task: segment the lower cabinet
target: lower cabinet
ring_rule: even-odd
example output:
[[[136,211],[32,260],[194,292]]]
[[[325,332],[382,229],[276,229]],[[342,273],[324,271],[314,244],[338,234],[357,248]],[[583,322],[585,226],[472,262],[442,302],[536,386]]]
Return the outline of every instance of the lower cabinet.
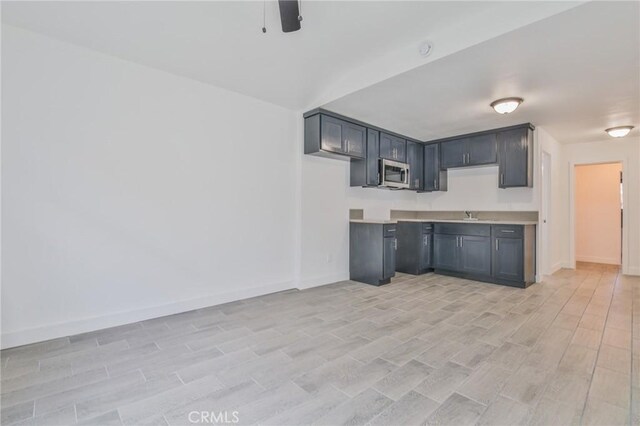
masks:
[[[435,269],[455,271],[459,270],[459,256],[458,252],[459,242],[459,236],[455,235],[440,234],[436,233],[433,237],[434,245],[434,251],[433,256]]]
[[[433,226],[431,223],[398,221],[397,226],[397,242],[396,265],[396,271],[416,275],[421,274],[432,268],[432,232]]]
[[[391,278],[395,275],[397,242],[396,237],[396,224],[371,223],[363,222],[350,222],[350,279],[378,286],[389,283]]]
[[[441,274],[523,288],[535,282],[535,225],[521,225],[462,223],[400,221],[396,224],[353,221],[350,225],[350,279],[374,285],[388,284],[396,271],[416,275],[431,271]]]
[[[524,255],[523,240],[519,238],[508,238],[494,237],[494,243],[493,266],[493,276],[499,279],[518,281],[522,281],[524,277],[523,258]]]
[[[434,236],[434,268],[449,271],[484,276],[491,276],[491,249],[490,251],[491,239],[487,236],[478,236],[458,235],[440,234],[436,233]]]
[[[491,276],[491,241],[490,237],[478,236],[460,236],[460,270],[465,273],[478,275]]]
[[[524,288],[535,281],[535,225],[501,225],[436,223],[434,226],[433,245],[434,272],[454,276]]]

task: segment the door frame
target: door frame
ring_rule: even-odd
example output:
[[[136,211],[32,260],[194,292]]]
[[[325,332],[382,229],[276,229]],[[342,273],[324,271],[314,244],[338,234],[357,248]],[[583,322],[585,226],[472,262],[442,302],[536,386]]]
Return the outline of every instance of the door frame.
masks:
[[[551,211],[552,205],[552,176],[551,176],[553,157],[550,152],[543,149],[540,153],[540,202],[539,221],[540,225],[538,231],[539,248],[537,252],[537,268],[536,281],[540,281],[541,277],[545,275],[550,275],[560,268],[560,265],[552,265],[550,230],[553,219]],[[547,170],[544,167],[545,163],[544,158],[548,158]]]
[[[627,174],[627,160],[623,158],[618,160],[587,162],[577,162],[573,161],[569,162],[569,196],[570,200],[569,211],[569,263],[571,268],[576,269],[575,243],[576,233],[575,224],[576,220],[575,197],[575,166],[590,165],[613,164],[619,163],[622,167],[623,181],[622,185],[623,189],[622,207],[623,211],[622,232],[622,262],[621,269],[623,274],[628,274],[628,263],[629,243],[628,232],[629,228],[628,217],[628,196],[629,192]]]

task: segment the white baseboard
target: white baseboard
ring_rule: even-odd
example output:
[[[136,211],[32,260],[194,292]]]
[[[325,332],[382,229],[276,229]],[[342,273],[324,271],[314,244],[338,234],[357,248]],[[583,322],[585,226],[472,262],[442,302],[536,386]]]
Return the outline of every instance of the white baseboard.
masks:
[[[620,260],[618,259],[610,258],[606,258],[591,256],[580,256],[576,255],[576,261],[585,262],[605,264],[618,265],[620,265]]]
[[[552,275],[557,272],[564,267],[563,264],[563,262],[557,262],[557,263],[551,266],[550,270],[548,275]]]
[[[349,280],[349,272],[344,272],[340,273],[330,274],[308,278],[301,279],[297,286],[297,288],[301,290],[324,285],[333,283],[341,281]]]
[[[2,333],[0,347],[3,349],[93,331],[169,315],[185,312],[192,310],[231,302],[294,288],[292,281],[274,283],[266,285],[210,295],[163,305],[148,307],[136,310],[52,324],[16,331]]]
[[[626,272],[625,275],[635,275],[640,276],[640,267],[628,267]]]

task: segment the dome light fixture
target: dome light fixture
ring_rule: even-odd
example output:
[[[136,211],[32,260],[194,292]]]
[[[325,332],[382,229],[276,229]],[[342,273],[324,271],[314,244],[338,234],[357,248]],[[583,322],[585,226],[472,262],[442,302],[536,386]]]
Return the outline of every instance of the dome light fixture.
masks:
[[[605,130],[611,137],[618,138],[624,137],[628,135],[630,131],[635,127],[633,126],[619,126],[617,127],[609,128]]]
[[[489,105],[498,113],[501,114],[507,114],[512,112],[516,110],[520,104],[524,101],[522,98],[516,97],[510,97],[508,98],[504,98],[496,100]]]

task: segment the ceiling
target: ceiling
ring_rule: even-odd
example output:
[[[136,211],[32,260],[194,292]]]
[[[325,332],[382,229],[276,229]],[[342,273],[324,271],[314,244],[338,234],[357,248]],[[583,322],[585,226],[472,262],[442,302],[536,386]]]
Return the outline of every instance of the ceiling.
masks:
[[[582,5],[395,76],[326,104],[325,108],[422,140],[427,140],[527,122],[543,127],[561,143],[570,143],[604,140],[604,128],[630,124],[636,126],[632,133],[638,136],[640,124],[640,2],[595,2]],[[510,96],[524,97],[525,101],[513,114],[497,115],[488,105],[492,100]]]
[[[263,2],[250,1],[138,1],[2,2],[2,18],[4,22],[115,56],[248,95],[295,110],[314,106],[463,48],[575,6],[572,2],[506,2],[472,1],[468,2],[396,1],[304,1],[302,2],[303,30],[285,35],[280,31],[278,5],[273,1],[266,1],[267,34],[262,33]],[[417,47],[426,37],[435,42],[434,54],[426,60],[417,55]],[[344,99],[336,105],[343,109],[358,111],[357,105],[371,92],[360,92],[358,98]],[[394,127],[405,128],[404,123],[391,121]],[[422,129],[406,128],[421,135],[425,133]]]

